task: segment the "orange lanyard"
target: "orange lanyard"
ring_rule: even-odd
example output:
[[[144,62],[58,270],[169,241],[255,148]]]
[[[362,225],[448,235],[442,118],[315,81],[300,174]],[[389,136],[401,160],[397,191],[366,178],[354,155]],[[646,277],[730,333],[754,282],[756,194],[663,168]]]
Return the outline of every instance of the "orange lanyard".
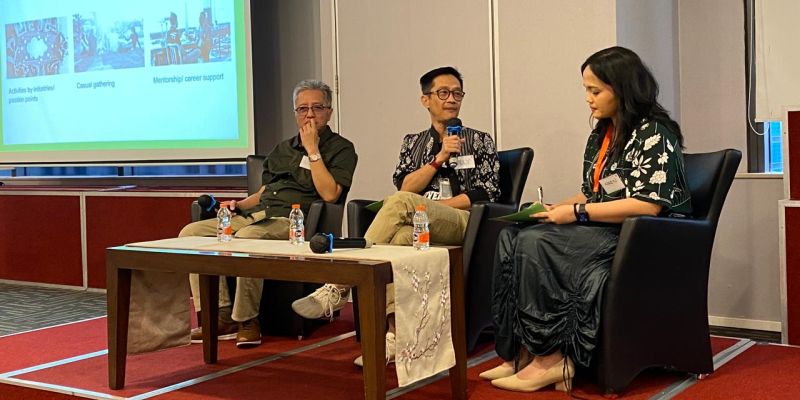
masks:
[[[593,183],[593,193],[599,193],[600,177],[601,173],[604,167],[607,160],[607,151],[611,141],[613,126],[610,125],[607,130],[600,149],[598,153],[597,161],[594,166]]]

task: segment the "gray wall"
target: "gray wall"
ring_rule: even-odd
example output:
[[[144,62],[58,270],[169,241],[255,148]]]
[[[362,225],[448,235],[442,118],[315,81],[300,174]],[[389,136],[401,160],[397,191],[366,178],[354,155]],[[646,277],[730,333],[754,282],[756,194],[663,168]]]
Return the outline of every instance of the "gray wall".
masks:
[[[637,52],[649,67],[655,76],[660,86],[659,102],[669,111],[674,119],[680,120],[680,103],[679,98],[680,74],[678,30],[678,0],[617,0],[617,41],[618,45],[629,48]]]
[[[738,0],[678,0],[680,55],[680,84],[681,124],[686,137],[687,152],[699,152],[727,148],[742,149],[746,161],[746,121],[744,31],[743,1]],[[759,329],[779,330],[780,312],[778,228],[778,200],[783,198],[783,179],[751,179],[742,174],[734,182],[721,218],[712,259],[709,293],[709,311],[713,323]],[[744,160],[738,171],[748,171]]]

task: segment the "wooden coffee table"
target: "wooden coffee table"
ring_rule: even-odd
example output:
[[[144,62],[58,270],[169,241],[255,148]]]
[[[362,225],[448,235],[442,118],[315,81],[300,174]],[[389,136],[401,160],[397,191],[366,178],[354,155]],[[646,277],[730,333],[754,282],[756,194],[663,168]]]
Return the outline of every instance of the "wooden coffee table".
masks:
[[[192,273],[200,274],[201,306],[201,317],[203,328],[203,356],[206,363],[212,364],[217,362],[218,282],[221,275],[304,282],[326,283],[331,282],[355,286],[358,294],[365,399],[385,399],[385,314],[386,284],[392,281],[391,263],[387,261],[366,261],[308,257],[258,255],[238,252],[180,250],[143,247],[120,246],[107,249],[108,367],[110,389],[122,389],[125,383],[131,278],[132,270]],[[455,351],[456,365],[449,370],[452,399],[467,399],[465,318],[462,252],[461,247],[448,247],[450,264],[452,338]]]

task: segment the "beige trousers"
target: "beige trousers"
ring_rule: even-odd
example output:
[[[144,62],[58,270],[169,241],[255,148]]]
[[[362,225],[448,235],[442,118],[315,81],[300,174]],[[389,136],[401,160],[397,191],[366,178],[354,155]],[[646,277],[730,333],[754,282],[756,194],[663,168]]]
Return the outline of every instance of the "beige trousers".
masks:
[[[424,204],[428,215],[431,243],[441,245],[462,245],[469,217],[469,212],[444,205],[415,193],[400,191],[384,199],[384,203],[364,236],[376,244],[413,245],[413,217],[417,205]],[[388,284],[386,291],[387,306],[386,311],[387,315],[394,312],[394,295],[393,284]]]
[[[255,222],[254,217],[245,217],[237,215],[230,220],[236,238],[288,240],[289,224],[288,218],[282,217],[275,217]],[[251,278],[237,277],[237,282],[234,302],[232,312],[232,320],[241,322],[249,320],[258,316],[260,303],[263,287],[263,279],[257,278]],[[217,219],[208,219],[187,224],[181,231],[179,236],[215,236],[217,232]],[[189,278],[191,291],[196,312],[201,310],[199,290],[199,274],[190,274]],[[227,285],[224,279],[220,279],[219,288],[219,307],[231,306]]]

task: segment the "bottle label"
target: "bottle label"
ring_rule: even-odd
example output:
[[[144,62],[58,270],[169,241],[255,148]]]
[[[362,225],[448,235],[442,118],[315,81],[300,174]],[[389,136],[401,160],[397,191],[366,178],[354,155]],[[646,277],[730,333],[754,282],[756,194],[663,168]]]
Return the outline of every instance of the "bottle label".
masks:
[[[430,235],[429,231],[425,231],[419,232],[415,231],[413,234],[413,242],[415,246],[423,245],[428,245],[430,240]]]
[[[418,236],[418,242],[422,244],[425,244],[429,243],[430,239],[430,233],[428,232],[420,232]]]
[[[232,226],[228,225],[223,228],[223,234],[226,235],[232,235]]]

